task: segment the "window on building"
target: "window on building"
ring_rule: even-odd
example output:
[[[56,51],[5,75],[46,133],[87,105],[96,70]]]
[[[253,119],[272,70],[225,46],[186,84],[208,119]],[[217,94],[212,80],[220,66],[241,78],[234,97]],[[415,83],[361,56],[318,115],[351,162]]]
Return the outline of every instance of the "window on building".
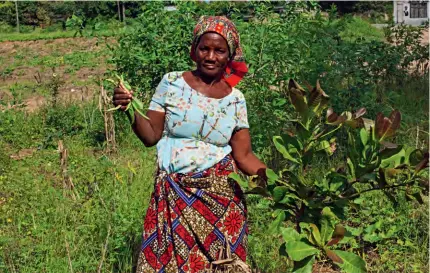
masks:
[[[428,14],[427,13],[427,6],[428,2],[420,1],[411,1],[410,4],[410,18],[427,18]]]

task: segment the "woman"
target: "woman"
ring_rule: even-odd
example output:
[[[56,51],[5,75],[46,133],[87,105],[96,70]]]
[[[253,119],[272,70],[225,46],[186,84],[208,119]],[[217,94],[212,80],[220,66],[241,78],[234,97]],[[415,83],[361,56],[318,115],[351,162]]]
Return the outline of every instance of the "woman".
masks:
[[[227,178],[230,173],[240,170],[246,174],[264,176],[266,166],[252,153],[245,99],[242,93],[234,87],[248,71],[244,63],[237,30],[233,23],[224,17],[202,17],[196,25],[190,55],[197,67],[195,71],[173,72],[165,75],[158,86],[150,104],[147,114],[149,121],[136,114],[135,122],[132,126],[135,133],[147,147],[157,145],[158,170],[154,189],[144,222],[143,242],[139,258],[137,272],[205,272],[211,267],[211,263],[221,258],[220,251],[228,246],[234,259],[246,260],[247,246],[247,213],[242,191],[237,183]],[[117,88],[114,95],[114,104],[125,110],[133,95]]]

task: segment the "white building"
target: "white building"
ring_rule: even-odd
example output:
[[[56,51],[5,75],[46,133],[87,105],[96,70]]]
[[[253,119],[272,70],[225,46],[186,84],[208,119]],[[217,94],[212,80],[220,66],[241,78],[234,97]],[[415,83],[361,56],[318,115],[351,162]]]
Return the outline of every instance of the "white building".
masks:
[[[430,6],[428,0],[424,1],[393,1],[394,11],[393,10],[394,23],[402,23],[410,25],[420,25],[429,20]]]

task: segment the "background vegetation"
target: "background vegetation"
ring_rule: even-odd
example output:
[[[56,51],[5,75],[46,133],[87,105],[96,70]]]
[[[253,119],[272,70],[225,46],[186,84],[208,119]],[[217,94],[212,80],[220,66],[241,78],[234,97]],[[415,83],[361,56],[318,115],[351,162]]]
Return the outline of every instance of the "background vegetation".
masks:
[[[98,109],[102,80],[114,70],[122,71],[146,103],[161,78],[166,72],[190,69],[194,66],[188,56],[193,27],[198,17],[203,14],[226,15],[234,20],[239,29],[250,72],[238,88],[246,95],[254,149],[263,161],[276,170],[288,165],[273,143],[272,138],[292,131],[295,110],[285,90],[289,79],[314,84],[318,79],[336,113],[367,107],[366,117],[373,120],[380,111],[386,116],[395,108],[402,112],[402,121],[393,142],[428,151],[428,46],[420,41],[422,28],[401,26],[376,29],[369,24],[380,21],[389,6],[378,7],[362,3],[355,4],[348,10],[347,5],[327,6],[312,2],[231,3],[223,2],[210,3],[175,2],[178,10],[169,12],[164,9],[165,3],[126,2],[124,11],[114,2],[19,2],[20,33],[16,33],[15,4],[3,1],[0,5],[0,38],[3,42],[0,51],[0,270],[7,272],[132,272],[141,238],[142,221],[152,188],[155,159],[154,149],[146,149],[132,133],[124,116],[115,115],[117,152],[108,152],[112,145],[106,141],[104,114]],[[380,192],[369,192],[360,200],[345,207],[344,225],[348,227],[349,236],[340,242],[340,249],[355,253],[366,260],[368,272],[425,272],[428,268],[428,198],[424,196],[424,202],[409,201],[404,193],[395,193],[395,203]],[[289,272],[293,270],[293,261],[278,250],[283,240],[279,233],[266,231],[276,218],[271,201],[255,195],[248,195],[250,230],[249,264],[266,272]],[[344,162],[348,148],[346,132],[337,132],[337,149],[330,158],[326,155],[314,157],[308,174],[318,179],[327,170]],[[340,271],[339,267],[320,256],[313,270]],[[63,142],[69,154],[67,164],[60,164],[58,140]],[[294,223],[286,221],[284,227],[293,227]],[[43,102],[31,108],[36,99]],[[75,186],[65,188],[65,181]]]

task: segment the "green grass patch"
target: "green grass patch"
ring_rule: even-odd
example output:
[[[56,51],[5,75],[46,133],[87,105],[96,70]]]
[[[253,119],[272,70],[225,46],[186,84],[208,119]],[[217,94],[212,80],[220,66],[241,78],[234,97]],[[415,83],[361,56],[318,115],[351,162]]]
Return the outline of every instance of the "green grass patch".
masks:
[[[29,33],[0,33],[0,42],[11,41],[20,41],[41,40],[45,40],[63,38],[67,38],[80,37],[80,35],[75,35],[76,31],[62,31],[44,32],[40,30],[36,30]],[[108,30],[103,30],[95,32],[89,31],[84,31],[84,37],[94,37],[98,36],[105,37],[115,36],[119,32],[116,30],[110,30],[106,29]]]
[[[93,105],[81,106],[58,107],[51,109],[43,109],[38,113],[28,117],[22,112],[1,112],[0,133],[0,161],[3,165],[0,169],[0,190],[1,194],[0,221],[2,228],[0,234],[0,269],[4,272],[70,272],[69,258],[74,272],[95,272],[102,258],[102,246],[108,241],[108,247],[102,272],[131,272],[133,264],[133,254],[140,245],[143,219],[152,189],[155,164],[154,149],[146,149],[129,130],[120,143],[119,153],[111,156],[103,153],[102,148],[103,138],[94,143],[99,130],[103,131],[100,114],[96,111],[95,123],[90,121]],[[62,139],[69,153],[68,164],[68,172],[75,186],[78,197],[74,200],[63,191],[60,163],[56,147],[58,139]],[[22,148],[35,149],[31,156],[20,160],[12,160],[8,155],[17,153]]]
[[[344,40],[349,41],[355,41],[358,39],[364,39],[368,41],[384,41],[384,33],[382,29],[379,29],[373,26],[368,22],[359,17],[352,17],[348,19],[344,30],[339,33],[340,37]]]

